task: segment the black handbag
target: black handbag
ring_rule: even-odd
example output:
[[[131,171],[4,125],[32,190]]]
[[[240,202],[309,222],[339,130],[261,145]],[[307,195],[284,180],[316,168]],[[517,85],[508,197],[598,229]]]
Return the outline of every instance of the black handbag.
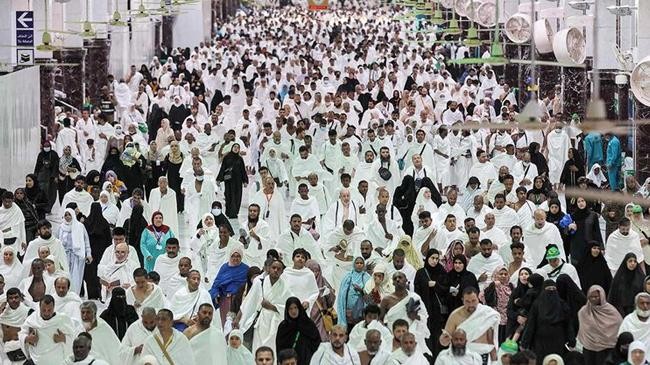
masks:
[[[388,164],[388,168],[381,166],[380,167],[378,171],[378,172],[380,176],[383,180],[388,181],[392,176],[392,174],[389,169],[390,165],[390,161]]]
[[[6,355],[9,360],[13,362],[22,361],[28,360],[26,356],[21,349],[17,349],[12,351],[6,352]]]

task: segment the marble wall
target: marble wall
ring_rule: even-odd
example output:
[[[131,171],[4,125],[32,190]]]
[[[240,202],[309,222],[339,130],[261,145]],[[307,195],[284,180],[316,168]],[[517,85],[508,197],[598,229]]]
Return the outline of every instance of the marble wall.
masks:
[[[54,58],[65,65],[57,66],[54,78],[55,88],[66,94],[65,102],[78,109],[82,108],[84,101],[84,96],[83,83],[84,79],[83,70],[83,62],[85,50],[81,48],[63,48],[54,52]]]
[[[40,80],[40,116],[41,126],[44,126],[43,132],[51,133],[54,123],[54,82],[53,67],[47,66],[39,66]],[[44,139],[45,135],[41,137]]]
[[[85,73],[85,83],[87,99],[95,106],[99,105],[100,100],[99,99],[101,87],[106,84],[106,80],[109,73],[109,68],[110,40],[106,39],[95,39],[91,40],[86,40],[84,46],[87,50],[87,54],[84,61]]]

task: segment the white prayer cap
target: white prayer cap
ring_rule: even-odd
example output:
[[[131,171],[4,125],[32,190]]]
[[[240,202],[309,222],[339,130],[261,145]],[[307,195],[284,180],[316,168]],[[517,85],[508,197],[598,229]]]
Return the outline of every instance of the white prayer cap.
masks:
[[[62,108],[59,106],[55,106],[54,111],[56,116],[57,115],[58,115],[62,113]]]
[[[159,365],[159,363],[153,355],[145,355],[141,357],[139,363],[138,361],[138,365]]]

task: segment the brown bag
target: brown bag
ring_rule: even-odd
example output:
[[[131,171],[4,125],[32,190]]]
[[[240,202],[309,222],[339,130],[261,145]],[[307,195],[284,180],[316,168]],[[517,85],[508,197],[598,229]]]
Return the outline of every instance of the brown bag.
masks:
[[[317,305],[322,317],[323,326],[328,333],[331,332],[332,328],[336,325],[337,321],[337,314],[334,308],[323,309],[322,305],[321,305],[319,300],[316,300],[316,305]]]

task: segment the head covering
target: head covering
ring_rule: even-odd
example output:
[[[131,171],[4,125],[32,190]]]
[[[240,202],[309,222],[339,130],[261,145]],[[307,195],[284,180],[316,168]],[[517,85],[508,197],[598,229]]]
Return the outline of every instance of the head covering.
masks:
[[[453,251],[456,246],[461,245],[462,250],[459,256],[462,255],[464,258],[465,252],[465,246],[462,240],[455,240],[450,243],[444,256],[441,261],[444,267],[447,272],[451,272],[453,269],[453,262],[455,258]],[[467,264],[466,259],[465,261],[465,267]]]
[[[241,287],[247,282],[247,277],[249,266],[242,262],[236,266],[231,266],[228,260],[227,264],[221,266],[213,283],[210,292],[212,298],[225,297],[230,294],[234,294],[238,292]],[[235,252],[239,252],[243,259],[243,250],[238,246],[237,246],[229,251],[228,258]]]
[[[87,234],[84,225],[77,220],[76,214],[74,210],[70,208],[66,208],[62,217],[62,223],[59,227],[60,232],[69,232],[71,237],[72,245],[73,254],[79,258],[85,258],[86,255],[85,250],[85,238]],[[69,223],[65,219],[65,214],[68,213],[71,215],[71,220]]]
[[[557,284],[552,280],[547,280],[543,282],[543,289],[533,305],[537,307],[538,311],[538,323],[545,323],[549,325],[556,325],[564,321],[569,320],[568,306],[560,297],[557,290],[547,290],[545,289],[551,286],[555,286]]]
[[[619,334],[614,347],[611,352],[611,364],[620,364],[626,361],[628,357],[629,346],[634,340],[633,335],[629,332],[623,332]]]
[[[586,176],[593,184],[600,188],[603,184],[607,182],[607,178],[606,178],[600,165],[596,163],[591,167],[591,168],[589,172]],[[599,171],[597,174],[595,171],[598,167]]]
[[[589,301],[582,307],[578,313],[578,317],[580,325],[578,333],[578,339],[583,346],[588,350],[598,352],[604,350],[613,348],[616,343],[618,331],[622,318],[616,308],[607,302],[604,289],[597,284],[589,288],[587,296],[590,297],[594,293],[598,293],[600,300],[600,304],[594,305]]]
[[[558,258],[561,256],[559,249],[555,246],[553,245],[546,250],[545,258],[548,260]]]
[[[157,211],[152,214],[151,222],[153,222],[149,225],[147,227],[148,230],[155,234],[162,234],[162,235],[166,234],[169,230],[169,226],[162,224],[158,227],[153,223],[156,216],[159,216],[164,218],[162,213],[159,211]]]
[[[87,218],[84,222],[89,236],[105,234],[107,231],[110,237],[110,226],[107,220],[103,216],[101,204],[98,202],[93,202],[91,205],[90,212]]]
[[[284,320],[279,324],[277,332],[277,350],[288,348],[293,348],[298,353],[298,363],[307,363],[318,348],[321,342],[320,333],[314,322],[310,318],[307,314],[300,300],[294,296],[287,299],[285,307]],[[288,311],[293,304],[298,308],[298,316],[292,319]]]
[[[328,289],[331,294],[332,290],[332,287],[322,274],[321,265],[316,261],[311,259],[306,261],[305,266],[311,270],[314,273],[317,285],[321,294],[326,296],[325,289]]]
[[[133,323],[138,320],[138,315],[133,306],[127,304],[126,297],[126,293],[124,289],[120,287],[115,287],[111,293],[111,298],[107,309],[102,312],[100,316],[113,330],[119,339],[122,340],[129,326]]]
[[[22,275],[23,270],[23,266],[17,256],[16,250],[11,246],[7,245],[2,248],[2,257],[0,257],[0,274],[4,277],[5,285],[5,291],[13,287],[18,287],[23,278]],[[13,252],[13,261],[9,264],[5,263],[4,258],[5,252]]]
[[[248,365],[256,363],[252,354],[244,345],[244,336],[241,330],[237,329],[233,329],[230,333],[228,339],[228,344],[226,356],[226,363],[230,365]],[[233,337],[239,338],[241,342],[240,346],[236,349],[230,346],[230,339]]]
[[[565,364],[563,358],[559,355],[555,354],[551,354],[546,356],[545,356],[543,360],[543,365],[547,365],[551,364],[551,361],[555,361],[556,363],[556,365],[563,365]]]
[[[380,273],[384,275],[383,281],[381,282],[379,287],[377,289],[382,299],[386,295],[390,294],[394,292],[394,287],[392,282],[392,278],[388,274],[386,265],[382,262],[378,262],[375,266],[373,272],[373,277],[366,282],[364,289],[365,293],[370,293],[376,288],[376,284],[374,278],[374,274],[378,274]]]
[[[619,312],[623,317],[633,311],[635,306],[634,299],[636,294],[643,291],[644,280],[645,276],[641,269],[639,262],[634,270],[629,270],[627,266],[627,261],[632,258],[637,259],[638,262],[637,256],[633,253],[627,253],[623,259],[613,279],[610,289],[608,300]]]
[[[423,267],[423,264],[421,258],[421,254],[415,250],[413,246],[411,240],[411,236],[405,235],[400,238],[397,248],[404,250],[405,256],[406,261],[410,264],[417,270]]]
[[[646,346],[643,341],[635,340],[629,346],[628,354],[627,356],[627,360],[630,365],[634,365],[638,364],[632,361],[632,356],[635,350],[636,351],[643,351],[643,359],[641,363],[639,364],[646,364],[648,356],[647,355],[647,350]]]

